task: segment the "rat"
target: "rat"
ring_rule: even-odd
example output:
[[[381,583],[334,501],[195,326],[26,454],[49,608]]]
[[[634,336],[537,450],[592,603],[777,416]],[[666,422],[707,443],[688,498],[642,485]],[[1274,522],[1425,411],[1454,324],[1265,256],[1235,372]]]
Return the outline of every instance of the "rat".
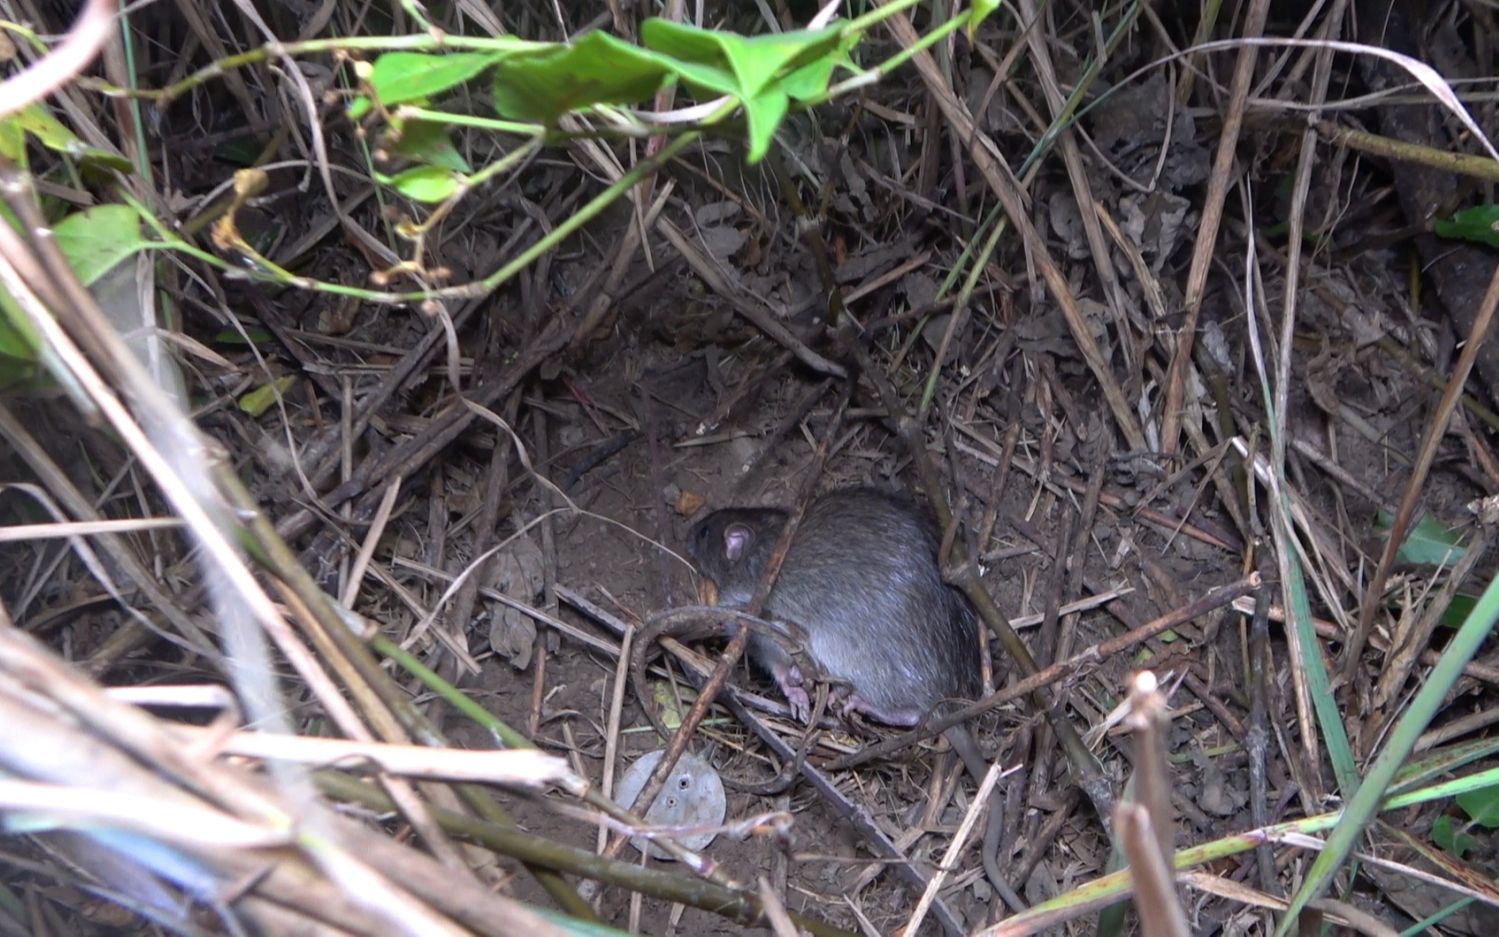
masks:
[[[976,616],[966,597],[943,580],[937,560],[940,535],[926,511],[899,495],[863,487],[835,490],[814,499],[797,528],[763,610],[765,618],[793,623],[806,633],[805,655],[830,678],[849,687],[840,710],[845,717],[856,712],[892,726],[915,726],[943,701],[975,698],[982,687]],[[709,514],[695,525],[688,540],[688,553],[717,591],[717,605],[748,607],[788,521],[788,512],[774,508],[727,508]],[[807,721],[811,711],[805,676],[788,652],[769,637],[753,632],[747,641],[750,658],[772,675],[797,719]],[[1009,904],[1018,902],[999,872],[995,853],[1001,827],[1002,795],[995,789],[982,854],[987,875]],[[960,724],[943,731],[976,782],[981,782],[988,765],[967,727]]]

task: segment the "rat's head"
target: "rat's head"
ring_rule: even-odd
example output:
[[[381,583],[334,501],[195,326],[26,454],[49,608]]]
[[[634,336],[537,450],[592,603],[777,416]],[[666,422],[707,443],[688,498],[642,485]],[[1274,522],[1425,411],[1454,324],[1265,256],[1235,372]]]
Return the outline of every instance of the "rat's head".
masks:
[[[688,537],[688,552],[704,577],[716,587],[716,605],[742,606],[748,603],[761,577],[785,523],[786,513],[773,509],[725,509],[711,513],[695,525]]]

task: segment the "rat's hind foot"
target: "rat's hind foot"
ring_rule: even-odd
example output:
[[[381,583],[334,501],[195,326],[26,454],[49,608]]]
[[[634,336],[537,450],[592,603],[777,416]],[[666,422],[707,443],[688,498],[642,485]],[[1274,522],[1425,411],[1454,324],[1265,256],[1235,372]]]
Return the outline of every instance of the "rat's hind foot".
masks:
[[[917,725],[921,720],[924,712],[914,709],[885,709],[869,703],[856,692],[851,692],[844,700],[840,709],[840,715],[845,719],[856,712],[888,725],[908,727]]]

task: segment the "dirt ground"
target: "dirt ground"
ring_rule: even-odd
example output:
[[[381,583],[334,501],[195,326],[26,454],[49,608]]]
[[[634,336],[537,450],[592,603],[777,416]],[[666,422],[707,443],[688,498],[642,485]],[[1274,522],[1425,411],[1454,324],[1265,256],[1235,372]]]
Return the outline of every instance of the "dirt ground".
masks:
[[[817,384],[816,376],[792,371],[764,376],[770,352],[762,341],[683,354],[661,342],[640,338],[610,356],[597,355],[545,400],[551,423],[552,479],[604,437],[591,429],[581,397],[604,412],[630,412],[660,435],[654,444],[638,439],[584,476],[568,493],[584,514],[557,520],[557,580],[631,621],[692,599],[694,585],[680,556],[692,521],[717,506],[789,505],[832,413],[833,397],[824,391],[794,430],[771,442],[766,438]],[[972,531],[996,494],[999,517],[1019,519],[1026,533],[1002,522],[986,545],[985,587],[1012,620],[1042,615],[1058,587],[1056,554],[1086,582],[1086,593],[1119,592],[1107,606],[1078,616],[1072,648],[1091,646],[1123,630],[1122,622],[1142,623],[1241,573],[1228,552],[1131,514],[1143,503],[1231,538],[1231,521],[1202,503],[1201,487],[1121,456],[1103,459],[1104,490],[1110,498],[1079,552],[1055,547],[1058,536],[1073,536],[1066,508],[1079,504],[1086,481],[1079,458],[1054,467],[1045,482],[1017,470],[1003,491],[993,492],[994,462],[971,455],[997,453],[1001,442],[990,406],[969,404],[971,443],[946,450],[963,481],[962,510]],[[1170,735],[1178,806],[1193,842],[1251,826],[1242,745],[1243,659],[1247,617],[1222,611],[1100,665],[1063,689],[1085,724],[1101,728],[1122,698],[1127,674],[1148,665],[1175,687]],[[789,809],[795,818],[787,847],[764,835],[739,842],[720,836],[708,853],[740,881],[785,875],[789,907],[853,927],[861,914],[882,934],[905,922],[917,896],[889,870],[871,862],[870,851],[832,807],[801,784],[780,800],[730,792],[728,821],[771,809]],[[910,846],[912,859],[937,864],[973,795],[972,783],[934,746],[838,775],[841,786],[895,836],[920,827],[933,770],[944,766],[957,797]],[[590,777],[601,769],[614,662],[563,637],[548,657],[542,694],[542,744],[575,754]],[[1016,887],[1033,903],[1055,894],[1082,868],[1102,869],[1109,851],[1096,822],[1069,792],[1064,766],[1052,762],[1041,780],[1024,770],[1013,776],[1011,800],[1033,784],[1020,820],[1028,837],[1060,811],[1069,812],[1053,848]],[[912,491],[909,461],[883,421],[869,411],[848,421],[819,487],[823,490],[861,484]],[[721,710],[695,748],[709,750],[726,779],[764,780],[771,769],[762,748]],[[1027,700],[979,722],[980,745],[1008,767],[1027,768],[1016,738],[1039,732],[1042,721]],[[971,839],[943,896],[973,927],[990,918],[995,902]],[[496,712],[520,725],[532,716],[532,675],[491,660],[475,685],[490,693]],[[657,746],[630,693],[624,711],[619,767]],[[1344,441],[1341,463],[1363,467],[1372,489],[1386,484],[1381,448]],[[766,383],[760,393],[712,432],[697,431],[729,392],[758,379]],[[1117,728],[1092,740],[1115,783],[1122,783],[1129,746]],[[526,820],[584,846],[593,844],[594,831],[531,809]],[[676,933],[738,932],[712,915],[688,909],[675,922]],[[1379,408],[1367,371],[1347,371],[1346,405]],[[665,933],[672,926],[667,903],[645,901],[640,921],[645,933]],[[1384,445],[1394,451],[1417,444],[1411,420],[1391,419]],[[732,679],[777,698],[766,678],[741,665]],[[995,679],[1002,684],[1015,670],[997,647],[991,655]],[[1046,649],[1034,618],[1019,630],[1033,648]],[[1017,451],[1036,457],[1035,427],[1025,427]],[[622,893],[604,906],[617,921],[627,914]],[[683,514],[683,495],[700,497],[702,508]],[[597,627],[564,606],[564,615],[584,628]],[[1009,861],[1019,860],[1024,837],[1014,836]],[[1027,394],[1023,380],[993,393]],[[1273,785],[1284,791],[1291,780],[1277,769]],[[716,391],[708,376],[710,359],[724,390]],[[1271,718],[1285,725],[1293,716],[1284,708]],[[1099,447],[1067,440],[1081,454]],[[1194,678],[1190,689],[1177,684],[1184,673]],[[1302,398],[1303,417],[1318,416]]]
[[[1153,4],[1108,61],[1090,103],[1054,135],[1052,91],[1086,87],[1102,14],[1087,4],[1057,3],[1042,17],[1043,49],[1003,17],[940,49],[947,96],[911,68],[785,122],[774,158],[751,167],[737,143],[711,136],[651,177],[659,217],[617,202],[490,296],[399,308],[197,268],[171,283],[193,418],[322,591],[341,597],[374,530],[350,610],[598,786],[661,746],[618,656],[619,632],[698,599],[684,544],[694,522],[716,507],[792,504],[826,444],[818,491],[868,484],[928,501],[919,466],[930,461],[959,523],[948,531],[1041,668],[1059,667],[1039,697],[1017,694],[973,721],[980,749],[1007,769],[1000,865],[1027,906],[1065,895],[1110,871],[1114,817],[1096,812],[1150,757],[1122,717],[1133,674],[1152,671],[1166,692],[1165,789],[1179,849],[1333,810],[1346,802],[1311,695],[1333,700],[1357,772],[1367,771],[1455,632],[1443,613],[1495,574],[1483,504],[1499,488],[1498,345],[1470,335],[1494,261],[1491,247],[1437,237],[1430,225],[1491,183],[1379,155],[1304,119],[1313,61],[1299,45],[1265,51],[1253,101],[1232,103],[1231,57],[1174,65],[1199,28],[1186,4]],[[690,741],[728,784],[726,819],[705,854],[737,885],[766,885],[789,910],[859,933],[898,933],[922,895],[834,801],[805,780],[760,792],[787,764],[718,702]],[[142,586],[118,600],[88,563],[41,540],[4,552],[0,596],[19,624],[89,676],[116,685],[227,682],[212,655],[141,628],[123,605],[161,616]],[[427,233],[427,262],[462,283],[488,275],[602,189],[599,168],[559,143]],[[19,399],[1,427],[0,480],[45,486],[39,451],[107,517],[154,517],[166,509],[131,451],[56,395]],[[852,768],[827,768],[843,798],[868,814],[924,876],[937,871],[977,791],[940,737]],[[266,191],[236,210],[237,231],[303,276],[344,284],[370,278],[368,243],[341,235],[303,160],[268,170]],[[1192,934],[1260,934],[1308,869],[1313,852],[1282,842],[1203,863],[1182,893]],[[1499,843],[1467,807],[1444,795],[1380,817],[1368,850],[1446,881],[1491,882]],[[1499,649],[1489,637],[1411,756],[1442,765],[1426,781],[1490,767]],[[179,188],[158,200],[201,220],[237,163],[192,141],[222,96],[164,112],[155,151]],[[1456,75],[1492,76],[1491,23],[1464,3],[1390,35]],[[1445,153],[1473,143],[1467,127],[1429,103],[1337,109],[1333,129],[1366,130]],[[748,928],[709,912],[590,883],[604,921],[650,934],[740,934]],[[1398,930],[1453,899],[1428,878],[1378,865],[1341,897]],[[148,530],[129,542],[148,574],[191,621],[210,620],[190,543]],[[501,794],[523,831],[593,851],[599,828],[570,795]],[[971,933],[1002,918],[972,834],[949,868],[939,897]],[[1462,562],[1381,559],[1407,490],[1438,533],[1471,549]],[[460,748],[491,750],[498,744],[402,669],[385,671]],[[34,852],[15,866],[75,922],[93,891]],[[694,697],[681,660],[651,647],[650,708],[679,718]],[[794,747],[804,735],[767,677],[740,662],[729,679]],[[808,756],[816,768],[897,732],[829,718]],[[520,862],[478,853],[483,887],[543,905],[555,904]],[[284,656],[273,659],[299,729],[329,733],[327,714]],[[335,109],[325,114],[333,155],[360,167],[367,129]],[[1376,64],[1337,64],[1333,94],[1352,98],[1396,83]],[[1263,585],[1145,637],[1134,630],[1255,575]],[[1293,651],[1287,606],[1304,579],[1317,668]],[[995,636],[987,646],[986,695],[1027,677]],[[1479,885],[1488,902],[1445,921],[1450,934],[1494,933],[1492,886]],[[1267,35],[1315,35],[1293,4],[1272,4]],[[452,138],[480,166],[514,141],[462,131]],[[1238,127],[1227,195],[1212,184],[1224,126]],[[1413,14],[1363,3],[1347,35]],[[1446,392],[1467,348],[1478,358],[1455,410]],[[370,202],[352,217],[382,232],[401,212]],[[2,502],[9,524],[52,518],[19,497]],[[276,404],[253,412],[245,397],[284,378]],[[1443,823],[1460,825],[1467,851],[1433,846]],[[1080,748],[1096,759],[1096,788],[1073,776]],[[419,841],[393,812],[368,826]],[[1081,916],[1046,932],[1091,933],[1095,919]],[[999,184],[1013,184],[1024,211],[1007,216]],[[902,43],[880,33],[866,53],[893,56]],[[1496,136],[1493,105],[1474,100],[1477,122]],[[962,99],[972,127],[932,102]],[[721,636],[685,642],[716,661]],[[472,575],[479,594],[449,584],[489,553]],[[988,150],[1007,154],[1005,172],[985,174]],[[160,44],[182,43],[184,32],[165,20]],[[1326,669],[1332,686],[1308,688],[1308,672]],[[339,175],[340,197],[370,192]],[[934,910],[920,932],[944,932]]]

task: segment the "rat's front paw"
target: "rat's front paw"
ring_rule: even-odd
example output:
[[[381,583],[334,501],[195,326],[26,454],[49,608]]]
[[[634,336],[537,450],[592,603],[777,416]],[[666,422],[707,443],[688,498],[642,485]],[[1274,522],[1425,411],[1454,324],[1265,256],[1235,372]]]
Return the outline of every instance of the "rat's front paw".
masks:
[[[776,676],[778,686],[786,699],[793,718],[801,723],[809,722],[811,711],[811,700],[803,684],[803,677],[798,667],[792,665]]]
[[[800,687],[793,687],[784,692],[791,714],[796,721],[803,723],[809,723],[811,712],[811,700],[806,690]]]

